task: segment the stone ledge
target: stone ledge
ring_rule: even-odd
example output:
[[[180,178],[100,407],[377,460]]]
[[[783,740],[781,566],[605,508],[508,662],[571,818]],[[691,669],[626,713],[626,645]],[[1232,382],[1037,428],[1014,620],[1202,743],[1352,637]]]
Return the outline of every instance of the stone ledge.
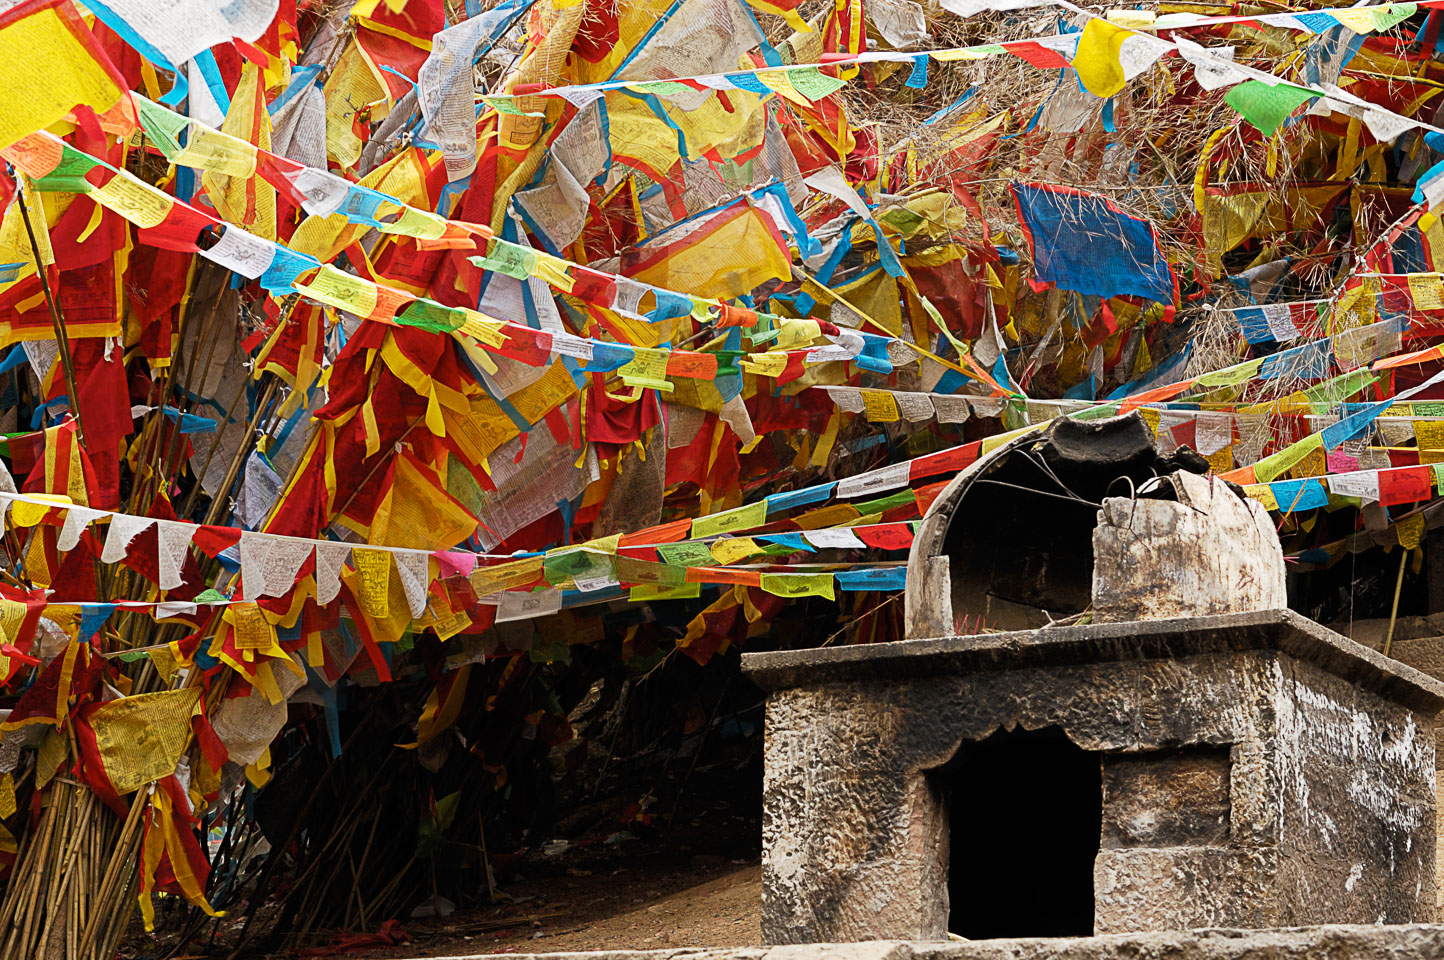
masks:
[[[811,943],[774,947],[699,947],[688,950],[599,950],[582,953],[505,953],[512,960],[1436,960],[1444,955],[1444,924],[1353,925],[1333,924],[1322,927],[1281,927],[1270,930],[1184,930],[1139,934],[1112,934],[1096,937],[958,941],[943,943],[875,939],[864,943]],[[429,958],[433,960],[468,960],[472,957],[501,956],[480,953]]]
[[[1060,626],[1013,632],[788,651],[742,654],[742,669],[765,691],[825,683],[897,679],[1124,660],[1174,658],[1201,654],[1273,649],[1311,663],[1371,691],[1431,715],[1444,710],[1444,684],[1419,671],[1391,659],[1288,609],[1169,620]]]
[[[1219,929],[1107,935],[1087,938],[1005,939],[969,942],[919,942],[877,941],[857,943],[784,945],[767,948],[714,948],[524,954],[506,954],[513,960],[1436,960],[1444,955],[1444,924],[1410,925],[1339,925],[1251,930]],[[487,954],[468,954],[430,960],[462,960]]]

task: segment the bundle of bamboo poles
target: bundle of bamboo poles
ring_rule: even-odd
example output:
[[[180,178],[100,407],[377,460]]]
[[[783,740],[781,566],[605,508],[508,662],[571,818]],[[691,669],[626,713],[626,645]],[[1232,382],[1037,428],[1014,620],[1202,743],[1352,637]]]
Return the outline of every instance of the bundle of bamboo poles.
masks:
[[[36,753],[24,752],[16,769],[18,840],[16,858],[0,901],[0,960],[107,960],[114,956],[137,903],[141,844],[150,810],[151,785],[133,794],[125,818],[116,816],[84,785],[66,775],[65,759],[77,756],[74,731],[68,721],[48,733],[46,746]],[[177,427],[167,434],[165,406],[192,413],[217,387],[206,382],[217,342],[236,335],[241,316],[239,299],[228,287],[226,270],[202,261],[193,264],[177,326],[178,353],[153,382],[154,408],[147,414],[135,445],[135,469],[122,476],[123,512],[145,515],[181,473],[186,444]],[[225,519],[233,488],[267,426],[273,429],[283,392],[275,378],[267,375],[257,384],[250,416],[240,419],[246,378],[225,405],[226,414],[203,459],[207,468],[233,430],[242,433],[220,486],[199,522],[215,523]],[[103,633],[102,656],[160,647],[183,636],[184,626],[158,623],[145,614],[123,612],[116,627]],[[149,600],[158,598],[156,586],[129,569],[96,563],[98,594],[109,599]],[[84,422],[64,318],[42,269],[38,271],[51,315],[78,435],[83,442]],[[132,696],[200,684],[199,670],[175,671],[167,682],[148,657],[117,665],[130,676]],[[29,589],[32,585],[13,561],[28,554],[32,538],[43,535],[39,526],[23,532],[7,531],[4,544],[11,559],[7,580]],[[179,512],[187,517],[199,506],[201,469]],[[224,677],[206,692],[207,707],[214,707],[224,695]],[[194,550],[206,579],[214,573],[214,560]],[[18,199],[29,230],[30,220],[23,190]],[[38,264],[41,255],[32,230],[30,240]]]

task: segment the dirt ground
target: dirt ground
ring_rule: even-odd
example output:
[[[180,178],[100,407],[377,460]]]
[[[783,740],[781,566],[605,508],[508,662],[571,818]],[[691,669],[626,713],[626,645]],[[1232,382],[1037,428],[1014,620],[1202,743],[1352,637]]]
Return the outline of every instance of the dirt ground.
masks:
[[[257,908],[255,936],[240,950],[245,960],[313,958],[384,960],[629,949],[760,945],[762,768],[760,693],[752,692],[759,704],[744,702],[705,742],[707,750],[691,755],[657,734],[621,750],[613,737],[589,749],[586,760],[557,781],[550,814],[534,829],[525,817],[517,818],[528,830],[510,835],[515,845],[490,853],[493,886],[474,864],[464,875],[445,875],[428,890],[415,890],[400,916],[359,929],[334,929],[295,934],[274,927],[290,889],[277,883]],[[142,932],[138,923],[119,953],[124,960],[197,960],[228,956],[246,923],[249,890],[226,905],[228,916],[186,943]],[[164,898],[157,916],[158,931],[182,930],[188,912],[177,898]],[[506,842],[508,831],[499,828],[492,840]],[[666,732],[669,713],[655,725]]]
[[[440,919],[413,919],[404,924],[412,942],[394,946],[357,947],[335,955],[359,958],[435,957],[495,953],[530,953],[619,949],[656,949],[674,946],[740,946],[760,944],[760,864],[732,862],[715,855],[698,855],[687,860],[649,858],[607,871],[591,872],[576,867],[560,878],[515,881],[505,886],[511,901]]]

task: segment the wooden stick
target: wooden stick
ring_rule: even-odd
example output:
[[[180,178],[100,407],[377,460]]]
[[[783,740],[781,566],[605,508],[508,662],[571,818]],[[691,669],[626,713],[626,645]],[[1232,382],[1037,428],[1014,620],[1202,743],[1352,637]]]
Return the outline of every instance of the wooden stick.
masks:
[[[249,453],[247,446],[264,414],[268,411],[278,381],[273,376],[266,384],[252,416],[247,425],[246,432],[229,467],[223,482],[217,490],[215,496],[206,516],[205,524],[213,524],[219,517],[221,511],[225,506],[231,490],[234,486],[242,466]]]
[[[197,347],[191,354],[185,378],[182,386],[187,393],[198,397],[202,397],[209,366],[219,339],[216,333],[215,328],[227,305],[233,300],[231,293],[223,284],[206,315],[204,328],[198,332],[196,343]],[[159,462],[160,482],[179,472],[179,457],[185,446],[178,421],[171,433],[169,448]],[[200,354],[199,345],[208,340],[206,356],[207,371],[203,371],[201,383],[192,387],[196,361]],[[183,407],[178,399],[177,410],[194,409],[195,401],[187,401]]]
[[[497,903],[495,882],[492,867],[490,863],[484,828],[484,815],[479,809],[477,814],[480,845],[485,878],[487,883],[489,903]]]
[[[49,285],[47,270],[42,260],[26,201],[23,180],[17,177],[16,196],[34,257],[37,273],[50,314],[69,394],[69,405],[77,426],[77,438],[84,447],[84,438],[78,391],[63,317]]]
[[[136,906],[139,881],[139,871],[133,871],[121,897],[115,906],[108,910],[109,925],[104,939],[95,953],[95,960],[108,960],[116,955],[118,946],[128,926],[130,917]]]
[[[219,426],[217,434],[212,442],[200,469],[196,474],[196,480],[181,512],[181,516],[189,516],[194,508],[196,500],[202,490],[201,480],[205,475],[215,454],[234,420],[231,413],[241,401],[249,380],[243,378],[230,402],[223,411],[223,419]]]
[[[29,949],[31,927],[34,911],[43,881],[43,870],[48,857],[57,818],[56,788],[52,788],[50,799],[40,830],[39,841],[36,848],[40,854],[40,860],[36,867],[37,875],[27,890],[22,890],[20,894],[26,901],[23,911],[16,917],[19,922],[18,934],[20,939],[18,953],[14,954],[17,958],[27,958],[33,955]]]
[[[388,462],[386,458],[382,457],[378,461],[354,488],[347,500],[333,512],[337,516],[341,515],[376,473]],[[394,443],[399,446],[413,430],[422,423],[424,418],[419,417],[412,422]]]
[[[1394,592],[1389,624],[1382,651],[1385,657],[1390,656],[1391,643],[1396,623],[1405,568],[1411,552],[1410,550],[1401,548],[1401,558]]]
[[[251,955],[244,948],[248,941],[250,927],[257,909],[264,898],[264,891],[280,857],[268,857],[246,913],[246,918],[227,960],[240,960]],[[327,767],[299,811],[285,841],[277,849],[286,850],[294,840],[305,818],[323,786],[339,764],[334,760]],[[374,703],[353,730],[343,745],[343,754],[367,728],[376,708]]]
[[[95,941],[105,918],[107,901],[124,864],[128,863],[136,827],[140,822],[143,809],[148,805],[149,798],[147,792],[143,789],[138,791],[114,847],[114,851],[108,863],[97,892],[93,911],[80,942],[80,953],[85,954]]]
[[[86,790],[84,799],[76,798],[79,791],[67,784],[60,784],[67,789],[62,792],[58,789],[52,797],[52,803],[65,802],[64,827],[56,851],[65,850],[64,857],[51,862],[52,870],[58,867],[58,871],[52,873],[50,891],[45,902],[45,920],[39,940],[40,945],[47,945],[58,913],[69,887],[75,855],[85,831],[85,820],[90,811],[90,804],[93,794]]]

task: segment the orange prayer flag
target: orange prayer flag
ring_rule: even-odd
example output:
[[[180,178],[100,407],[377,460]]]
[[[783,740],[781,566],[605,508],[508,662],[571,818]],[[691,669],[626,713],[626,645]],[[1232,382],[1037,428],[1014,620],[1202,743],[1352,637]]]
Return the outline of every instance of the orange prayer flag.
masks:
[[[619,546],[624,547],[642,544],[671,543],[685,538],[690,530],[691,518],[684,518],[623,535]]]
[[[1191,379],[1148,390],[1126,398],[1119,407],[1118,415],[1124,415],[1148,403],[1170,399],[1182,393],[1192,386],[1195,380]]]
[[[1438,359],[1444,358],[1444,345],[1440,345],[1388,358],[1379,359],[1369,366],[1371,370],[1377,370],[1388,369],[1406,365],[1418,364]]]
[[[1218,478],[1241,485],[1246,485],[1256,483],[1255,471],[1253,465],[1249,465],[1221,474],[1217,474]]]
[[[746,586],[760,586],[761,580],[760,573],[756,571],[713,567],[690,567],[687,571],[687,582],[719,584],[734,584]]]

